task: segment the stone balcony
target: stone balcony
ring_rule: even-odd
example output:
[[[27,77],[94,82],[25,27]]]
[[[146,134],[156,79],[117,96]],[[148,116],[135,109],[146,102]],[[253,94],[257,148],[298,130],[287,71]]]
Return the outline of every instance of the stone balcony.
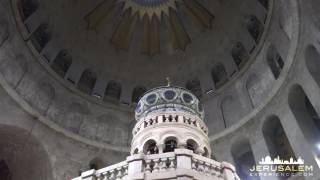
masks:
[[[72,180],[137,180],[176,179],[219,180],[240,180],[235,172],[235,168],[231,164],[224,162],[221,163],[198,155],[189,150],[183,149],[177,149],[173,152],[149,155],[139,154],[127,157],[126,161],[98,170],[90,170],[81,174],[81,176]]]
[[[206,135],[208,134],[208,129],[203,121],[196,116],[190,116],[192,115],[185,116],[180,113],[181,114],[173,113],[167,113],[163,115],[152,116],[148,116],[144,118],[141,119],[135,126],[133,130],[133,135],[135,135],[142,131],[143,129],[155,126],[156,125],[174,123],[178,123],[193,127]]]

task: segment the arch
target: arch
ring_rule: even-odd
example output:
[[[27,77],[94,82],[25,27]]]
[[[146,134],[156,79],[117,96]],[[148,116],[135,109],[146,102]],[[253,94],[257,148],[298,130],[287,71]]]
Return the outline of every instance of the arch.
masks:
[[[248,19],[247,20],[247,29],[252,38],[254,39],[256,43],[259,42],[260,39],[264,29],[263,25],[255,15],[249,15]]]
[[[261,178],[257,177],[250,176],[249,168],[250,170],[255,164],[256,166],[255,160],[249,140],[246,138],[242,138],[232,144],[231,149],[231,153],[234,160],[238,176],[239,174],[240,179],[253,180],[257,180]]]
[[[267,118],[263,125],[262,129],[263,135],[267,145],[267,147],[270,153],[270,156],[273,158],[280,156],[282,159],[289,160],[291,157],[296,159],[296,157],[292,148],[285,132],[279,118],[277,116],[273,115]]]
[[[275,79],[278,79],[284,66],[284,62],[282,58],[279,54],[277,50],[274,45],[272,45],[268,48],[266,57],[267,63]]]
[[[139,153],[139,149],[138,148],[134,149],[133,155],[134,154],[138,154]]]
[[[106,88],[105,94],[105,98],[103,99],[108,100],[106,99],[115,100],[120,100],[121,92],[122,91],[121,84],[115,81],[111,80],[108,84]]]
[[[216,90],[217,89],[221,87],[221,86],[225,84],[228,80],[228,76],[225,68],[223,64],[221,63],[217,63],[219,64],[216,64],[213,68],[211,72],[212,78],[214,82]]]
[[[228,95],[224,97],[220,103],[220,108],[222,115],[222,119],[224,122],[225,128],[229,127],[233,124],[237,122],[243,115],[245,111],[239,99],[238,98],[239,96],[232,95]]]
[[[96,82],[97,76],[95,73],[88,69],[84,71],[81,76],[79,81],[78,85],[77,85],[80,90],[88,94],[92,94],[91,93],[94,87]]]
[[[164,142],[164,148],[163,152],[165,153],[170,152],[175,152],[173,151],[177,148],[178,142],[176,137],[167,137]]]
[[[241,68],[245,63],[246,62],[247,62],[249,58],[249,54],[245,47],[244,47],[243,43],[239,42],[238,42],[234,44],[231,50],[231,54],[234,61],[238,68]]]
[[[49,25],[47,23],[43,23],[34,31],[30,39],[32,42],[34,46],[37,50],[37,51],[41,52],[42,50],[45,46],[51,39],[51,32],[49,30]]]
[[[289,92],[288,100],[289,106],[299,126],[300,127],[305,138],[308,142],[310,146],[311,151],[316,155],[317,161],[318,162],[320,162],[320,153],[317,146],[319,145],[320,139],[320,118],[318,113],[313,106],[309,98],[301,86],[296,84],[292,86]]]
[[[190,90],[196,97],[200,98],[202,97],[202,93],[201,84],[199,79],[195,79],[188,81],[186,84],[186,89]]]
[[[38,9],[39,5],[39,4],[38,0],[21,0],[18,2],[18,6],[19,8],[20,14],[23,20],[25,20],[30,16]]]
[[[26,179],[26,178],[34,180],[50,180],[54,179],[52,173],[52,169],[50,160],[49,156],[47,152],[37,137],[36,137],[31,133],[27,130],[18,127],[7,125],[2,124],[0,127],[0,136],[3,138],[0,138],[0,150],[7,149],[4,151],[0,151],[0,180],[3,177],[12,175],[11,180]],[[14,154],[11,153],[14,152]]]
[[[59,76],[64,77],[66,73],[70,67],[72,63],[72,57],[70,53],[66,50],[65,49],[60,51],[54,60],[51,65],[51,67]]]
[[[203,152],[204,150],[203,156],[209,158],[210,158],[209,152],[207,147],[204,147]]]
[[[139,87],[135,87],[132,94],[132,102],[134,103],[138,103],[138,102],[143,95],[147,90],[148,89],[142,86],[137,86]]]
[[[313,78],[316,82],[319,87],[320,87],[320,74],[319,70],[320,64],[320,54],[318,50],[312,45],[308,45],[305,51],[305,60],[307,68],[309,72]]]
[[[156,141],[152,139],[149,140],[144,144],[143,149],[144,154],[158,154],[159,152]]]
[[[198,143],[194,140],[192,139],[188,139],[186,142],[186,148],[193,151],[195,153],[199,147]]]

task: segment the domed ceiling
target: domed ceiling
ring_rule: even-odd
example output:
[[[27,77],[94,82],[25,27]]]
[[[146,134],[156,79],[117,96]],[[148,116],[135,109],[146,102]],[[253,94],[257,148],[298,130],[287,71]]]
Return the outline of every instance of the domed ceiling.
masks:
[[[20,0],[16,5],[20,17],[16,20],[23,22],[22,34],[29,41],[28,45],[41,57],[49,71],[73,84],[85,93],[101,98],[110,97],[114,99],[119,99],[123,90],[128,88],[132,93],[141,94],[152,87],[163,85],[166,77],[170,77],[176,86],[184,86],[195,93],[199,98],[204,93],[222,86],[247,64],[262,36],[266,19],[268,14],[268,1],[264,0],[223,1],[205,0],[74,0],[67,1],[63,0],[41,0]],[[131,100],[136,101],[137,97]]]

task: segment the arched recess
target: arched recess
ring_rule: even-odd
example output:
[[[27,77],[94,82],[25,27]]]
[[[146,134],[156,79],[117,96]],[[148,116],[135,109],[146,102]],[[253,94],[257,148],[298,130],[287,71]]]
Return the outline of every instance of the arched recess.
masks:
[[[40,53],[42,50],[51,39],[51,32],[49,30],[49,25],[45,23],[42,23],[35,31],[30,38],[30,39],[35,47]]]
[[[240,68],[247,62],[249,58],[249,54],[245,47],[241,42],[238,42],[234,44],[231,50],[231,54],[234,61],[238,68]]]
[[[121,84],[117,82],[112,80],[112,81],[109,82],[106,88],[105,95],[104,101],[105,100],[115,100],[119,101],[120,99],[122,88],[121,89]]]
[[[71,65],[72,63],[72,58],[71,54],[69,54],[67,50],[61,50],[53,61],[51,65],[51,68],[60,76],[64,78],[66,73]]]
[[[305,51],[305,59],[307,68],[309,72],[320,88],[320,73],[319,69],[320,65],[320,54],[317,50],[313,45],[308,45]]]
[[[159,152],[156,141],[152,139],[150,140],[149,140],[144,144],[143,149],[144,154],[158,154]]]
[[[97,76],[95,73],[88,69],[86,70],[82,73],[82,74],[78,83],[78,88],[82,91],[88,94],[92,94],[91,93],[94,87],[96,82]]]
[[[300,85],[293,85],[290,90],[288,100],[289,106],[297,122],[303,133],[305,138],[308,142],[310,146],[310,149],[315,155],[316,160],[319,164],[320,160],[320,153],[318,147],[319,147],[320,139],[320,118],[318,113],[313,106],[310,100],[303,89]]]
[[[277,116],[273,115],[268,117],[264,123],[262,130],[264,138],[267,144],[268,149],[272,158],[274,158],[278,156],[282,158],[282,159],[289,160],[291,157],[296,159],[296,157],[292,148],[285,132],[279,118]]]
[[[216,90],[217,89],[224,85],[228,80],[228,75],[224,66],[222,63],[217,63],[213,68],[211,72],[212,78],[214,82],[215,86]]]
[[[20,13],[21,16],[23,20],[25,20],[30,16],[38,9],[39,5],[39,4],[38,0],[20,0],[19,2],[18,0],[18,5]]]
[[[254,39],[256,43],[259,42],[260,39],[264,30],[264,26],[263,25],[255,15],[249,15],[248,19],[247,20],[247,29],[252,38]]]
[[[258,177],[250,176],[250,172],[249,169],[256,165],[255,160],[249,140],[245,138],[242,138],[234,143],[231,147],[231,153],[234,160],[238,176],[239,174],[240,179],[249,180],[259,180],[260,178]]]
[[[235,123],[242,118],[243,115],[245,110],[243,108],[239,99],[238,100],[238,96],[228,95],[222,99],[220,106],[222,115],[222,119],[224,124],[226,128],[231,126],[231,125]]]
[[[202,96],[202,91],[201,87],[200,80],[196,79],[195,79],[188,81],[186,84],[186,89],[190,90],[191,92],[199,98],[203,97]]]
[[[0,125],[0,166],[2,166],[0,170],[0,179],[2,178],[1,176],[8,176],[13,180],[29,179],[36,180],[52,180],[53,178],[52,172],[53,170],[50,163],[49,156],[46,151],[36,137],[33,136],[30,132],[25,130],[21,128],[10,126],[4,125]]]
[[[138,103],[138,102],[142,96],[147,90],[148,89],[142,86],[137,86],[139,87],[135,87],[132,94],[132,102],[134,103]]]
[[[275,79],[278,79],[285,64],[282,58],[278,52],[274,45],[272,45],[268,48],[266,57],[267,63]]]

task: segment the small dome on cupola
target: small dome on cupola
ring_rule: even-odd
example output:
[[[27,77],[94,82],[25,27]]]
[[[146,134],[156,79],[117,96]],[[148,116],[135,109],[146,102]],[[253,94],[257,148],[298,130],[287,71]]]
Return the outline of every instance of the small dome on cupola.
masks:
[[[172,86],[169,84],[168,86],[164,86],[152,89],[144,94],[138,103],[135,112],[137,122],[141,117],[145,117],[150,113],[156,112],[175,111],[183,111],[198,116],[203,120],[204,118],[204,111],[201,103],[199,99],[190,91],[184,88],[180,87]]]

